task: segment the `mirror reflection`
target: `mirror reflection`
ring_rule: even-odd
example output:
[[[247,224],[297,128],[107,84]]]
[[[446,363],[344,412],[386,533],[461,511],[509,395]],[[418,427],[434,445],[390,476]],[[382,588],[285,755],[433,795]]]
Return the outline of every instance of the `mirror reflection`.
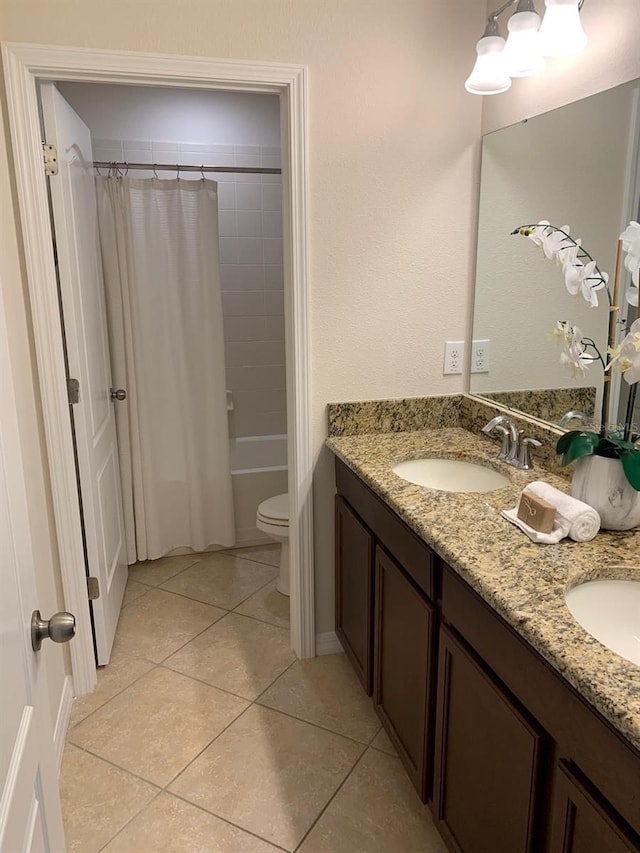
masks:
[[[596,362],[576,375],[560,361],[561,349],[552,334],[559,320],[578,326],[584,336],[593,339],[602,353],[606,351],[609,310],[606,294],[600,293],[597,307],[591,307],[579,293],[573,297],[565,285],[563,271],[526,237],[510,235],[516,227],[545,220],[559,227],[570,225],[572,237],[580,239],[587,250],[613,281],[618,237],[631,219],[638,219],[640,184],[639,118],[640,82],[634,81],[490,134],[484,137],[481,182],[473,342],[489,341],[488,371],[473,372],[487,367],[485,359],[474,365],[474,345],[471,350],[470,393],[487,397],[547,421],[576,429],[581,423],[568,417],[573,412],[585,413],[590,420],[599,422],[604,372]],[[626,392],[618,377],[614,378],[610,417],[615,420]],[[632,320],[636,315],[623,299],[631,277],[623,272],[621,318]],[[485,342],[477,350],[487,352]]]

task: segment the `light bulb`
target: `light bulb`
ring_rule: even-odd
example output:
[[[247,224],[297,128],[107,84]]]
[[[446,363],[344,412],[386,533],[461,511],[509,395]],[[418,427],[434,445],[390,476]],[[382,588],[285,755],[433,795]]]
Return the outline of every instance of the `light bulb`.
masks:
[[[581,23],[579,9],[579,0],[545,0],[546,10],[540,29],[540,38],[542,45],[542,52],[544,56],[555,57],[568,56],[578,53],[586,46],[587,38]]]
[[[477,59],[471,74],[465,84],[466,90],[473,94],[486,95],[497,94],[507,91],[511,86],[511,80],[507,71],[504,53],[505,41],[502,37],[495,35],[488,35],[480,39],[477,44]]]
[[[509,34],[505,47],[505,59],[508,73],[512,77],[525,77],[537,74],[544,65],[539,34],[540,18],[535,11],[521,11],[512,15],[508,23]]]

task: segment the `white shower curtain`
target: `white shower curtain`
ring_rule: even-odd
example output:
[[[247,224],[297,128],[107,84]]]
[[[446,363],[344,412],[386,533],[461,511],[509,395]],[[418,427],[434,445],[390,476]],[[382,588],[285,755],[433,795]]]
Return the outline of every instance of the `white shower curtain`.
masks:
[[[126,388],[127,402],[116,402],[117,424],[128,558],[129,563],[161,557],[174,549],[187,546],[198,552],[212,545],[234,545],[234,521],[226,404],[223,329],[218,253],[217,190],[214,181],[96,178],[100,234],[107,299],[113,381],[114,388]]]

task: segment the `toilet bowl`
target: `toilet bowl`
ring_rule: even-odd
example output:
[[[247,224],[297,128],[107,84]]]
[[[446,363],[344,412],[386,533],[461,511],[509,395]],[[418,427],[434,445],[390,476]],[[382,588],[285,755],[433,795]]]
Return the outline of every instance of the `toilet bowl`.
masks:
[[[257,529],[281,543],[280,572],[279,578],[276,588],[280,593],[289,596],[289,501],[288,494],[284,493],[267,499],[258,505],[256,520]]]

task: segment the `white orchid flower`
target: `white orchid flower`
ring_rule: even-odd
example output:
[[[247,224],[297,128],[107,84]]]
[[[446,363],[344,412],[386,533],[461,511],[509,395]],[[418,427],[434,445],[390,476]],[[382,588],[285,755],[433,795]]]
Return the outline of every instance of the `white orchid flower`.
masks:
[[[625,294],[625,298],[627,303],[633,306],[638,307],[639,303],[639,289],[637,285],[631,285],[627,290]]]
[[[565,270],[570,266],[578,266],[578,254],[581,248],[581,241],[578,237],[573,244],[559,249],[556,256],[558,261]]]
[[[637,288],[640,283],[640,224],[632,220],[625,230],[620,236],[626,256],[624,266],[631,273],[633,282]]]
[[[542,247],[545,255],[549,260],[554,259],[559,251],[563,248],[563,244],[565,241],[570,230],[570,226],[566,225],[561,227],[561,229],[553,231],[545,236],[542,241]]]
[[[571,326],[568,322],[559,321],[556,325],[554,332],[554,336],[563,343],[563,349],[560,356],[560,362],[569,368],[574,378],[588,369],[594,359],[593,357],[587,354],[580,329],[576,326]]]
[[[613,357],[609,365],[623,372],[623,377],[627,383],[631,385],[640,381],[640,318],[631,325],[628,333],[621,343],[612,353]]]
[[[597,295],[597,290],[601,289],[607,285],[609,277],[607,273],[601,272],[600,275],[595,274],[597,265],[595,261],[591,261],[585,265],[569,266],[565,267],[565,284],[569,293],[575,296],[580,293],[588,304],[592,307],[597,307],[599,303]]]

